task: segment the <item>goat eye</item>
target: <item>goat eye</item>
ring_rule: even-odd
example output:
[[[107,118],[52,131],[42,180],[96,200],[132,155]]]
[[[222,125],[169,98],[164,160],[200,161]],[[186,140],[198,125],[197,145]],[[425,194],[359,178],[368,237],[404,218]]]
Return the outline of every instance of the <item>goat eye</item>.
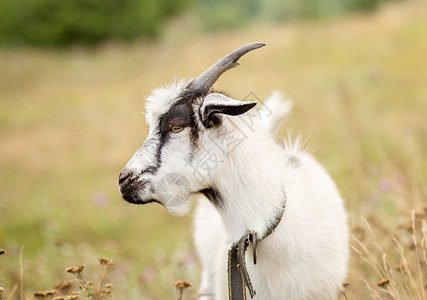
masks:
[[[171,128],[172,132],[176,133],[180,132],[185,128],[182,126],[172,126]]]

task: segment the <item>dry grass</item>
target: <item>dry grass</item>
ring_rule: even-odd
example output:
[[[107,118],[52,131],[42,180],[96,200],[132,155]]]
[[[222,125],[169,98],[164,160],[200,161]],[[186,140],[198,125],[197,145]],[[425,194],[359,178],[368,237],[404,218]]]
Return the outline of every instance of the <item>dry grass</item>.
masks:
[[[416,213],[412,211],[410,222],[397,225],[388,232],[388,234],[384,234],[384,228],[375,221],[364,221],[365,226],[359,229],[357,233],[360,237],[353,236],[352,248],[356,256],[354,260],[358,270],[362,270],[367,267],[374,274],[368,278],[360,276],[360,273],[354,275],[355,280],[364,282],[368,295],[375,299],[413,299],[421,300],[426,299],[427,289],[427,249],[426,245],[427,237],[426,206],[426,211]],[[374,278],[380,279],[375,285]],[[361,294],[353,292],[358,297]],[[381,233],[382,239],[377,238]]]
[[[65,266],[85,263],[88,278],[96,278],[99,270],[96,263],[98,256],[112,257],[116,263],[105,279],[113,284],[116,299],[169,299],[176,296],[171,283],[179,279],[189,280],[197,287],[200,273],[191,245],[191,219],[171,217],[161,208],[154,206],[138,207],[126,205],[117,193],[117,176],[127,159],[142,142],[147,130],[141,115],[144,97],[151,89],[171,80],[174,75],[187,76],[197,74],[222,54],[248,41],[264,41],[269,45],[244,60],[241,67],[225,75],[217,85],[239,99],[252,92],[263,98],[274,89],[281,89],[295,100],[294,112],[286,126],[304,134],[316,148],[315,155],[333,175],[347,203],[350,225],[355,236],[346,296],[350,299],[422,299],[425,295],[425,206],[427,202],[427,161],[423,158],[427,152],[427,86],[427,6],[424,1],[413,0],[386,7],[373,15],[348,17],[344,19],[249,29],[206,36],[187,32],[184,21],[176,23],[162,41],[150,44],[144,43],[128,46],[110,45],[94,50],[71,49],[63,52],[21,49],[0,50],[0,244],[8,253],[0,256],[0,283],[3,299],[33,299],[33,292],[52,288],[56,280],[68,281]],[[191,288],[183,297],[192,298],[197,288]],[[22,279],[20,273],[19,256],[22,260]]]

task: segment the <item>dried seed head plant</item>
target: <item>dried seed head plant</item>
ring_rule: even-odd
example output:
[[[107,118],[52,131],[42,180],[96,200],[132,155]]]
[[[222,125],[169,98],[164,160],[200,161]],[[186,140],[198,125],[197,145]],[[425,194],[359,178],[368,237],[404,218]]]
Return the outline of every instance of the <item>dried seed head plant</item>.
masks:
[[[85,267],[85,265],[80,265],[76,267],[70,267],[65,270],[65,271],[73,274],[77,276],[78,275],[76,274],[81,275],[82,272]]]
[[[174,286],[176,287],[177,299],[178,300],[182,300],[184,290],[192,286],[190,282],[186,281],[179,280],[174,282]]]
[[[74,280],[67,280],[69,281],[64,281],[58,282],[54,284],[54,288],[59,292],[66,295],[67,294],[68,294],[72,287],[72,282],[73,284]]]
[[[77,279],[79,283],[79,287],[84,296],[89,300],[92,300],[94,294],[92,290],[92,284],[91,282],[86,280],[83,275],[83,270],[85,267],[85,265],[80,265],[76,267],[70,267],[66,269],[66,272],[70,273],[76,276]]]
[[[100,264],[103,268],[102,274],[100,279],[100,283],[98,295],[100,295],[103,297],[106,295],[113,297],[112,290],[113,285],[110,283],[105,284],[105,287],[103,284],[105,277],[107,269],[107,268],[111,267],[114,263],[114,261],[110,259],[103,257],[99,257],[98,260]]]
[[[58,292],[55,290],[49,290],[45,291],[40,291],[34,292],[34,295],[36,299],[47,300],[48,300],[52,299],[53,295],[54,295]]]
[[[99,257],[98,259],[100,264],[103,265],[110,266],[114,264],[114,261],[110,259],[103,257]]]

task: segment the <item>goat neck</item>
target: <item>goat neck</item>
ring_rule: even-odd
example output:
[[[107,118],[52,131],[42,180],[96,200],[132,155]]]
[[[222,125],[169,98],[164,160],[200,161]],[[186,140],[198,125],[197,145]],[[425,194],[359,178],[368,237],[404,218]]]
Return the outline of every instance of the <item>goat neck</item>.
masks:
[[[242,130],[248,130],[246,139],[235,149],[228,154],[228,158],[224,160],[224,165],[221,171],[213,180],[213,184],[221,200],[216,206],[222,218],[228,242],[234,242],[238,240],[248,231],[256,232],[262,238],[283,212],[283,207],[286,197],[283,182],[284,175],[282,170],[285,165],[281,147],[274,142],[273,138],[259,127],[246,128],[238,118],[228,117],[224,125]],[[226,128],[230,131],[234,128]]]

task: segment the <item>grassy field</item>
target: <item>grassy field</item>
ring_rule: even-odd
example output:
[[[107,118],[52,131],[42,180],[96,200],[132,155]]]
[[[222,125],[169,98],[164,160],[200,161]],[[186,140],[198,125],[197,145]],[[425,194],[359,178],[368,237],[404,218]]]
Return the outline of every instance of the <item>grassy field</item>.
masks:
[[[265,99],[273,89],[280,89],[294,99],[294,111],[282,132],[283,137],[288,128],[307,137],[313,153],[331,173],[345,199],[354,240],[346,297],[350,299],[425,299],[427,294],[426,236],[427,232],[427,64],[427,2],[412,0],[385,7],[371,15],[358,15],[332,20],[259,27],[204,36],[185,29],[185,22],[174,24],[161,41],[124,46],[112,44],[94,50],[72,49],[65,51],[20,49],[0,50],[0,247],[8,252],[0,257],[0,286],[4,288],[3,299],[19,299],[22,290],[26,299],[32,299],[34,291],[52,289],[55,283],[72,280],[73,276],[64,271],[68,267],[85,264],[84,276],[94,281],[95,293],[103,267],[98,264],[98,257],[105,256],[116,261],[103,282],[112,282],[115,299],[175,299],[175,289],[172,284],[176,280],[188,280],[195,286],[184,294],[184,299],[194,299],[199,281],[200,268],[193,249],[191,217],[170,217],[163,208],[155,205],[140,207],[127,204],[119,197],[117,178],[121,169],[146,136],[147,130],[142,114],[145,94],[176,77],[190,77],[198,74],[219,57],[234,48],[251,41],[264,41],[268,46],[244,59],[241,67],[223,76],[216,86],[237,98],[243,98],[251,92]]]

